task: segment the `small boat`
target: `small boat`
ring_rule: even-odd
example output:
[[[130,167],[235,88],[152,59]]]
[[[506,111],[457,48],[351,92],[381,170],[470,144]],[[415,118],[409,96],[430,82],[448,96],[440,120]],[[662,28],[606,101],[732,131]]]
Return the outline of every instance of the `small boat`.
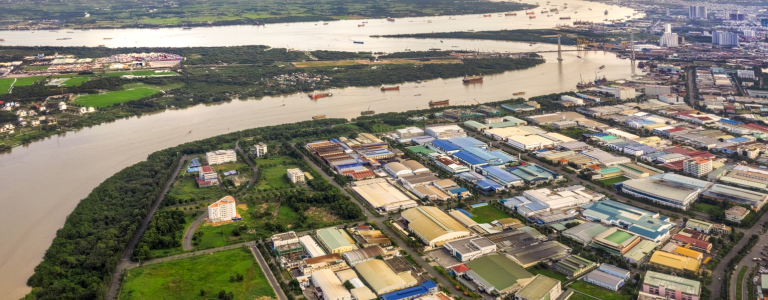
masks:
[[[577,58],[582,58],[582,57],[577,55]]]
[[[474,75],[472,76],[466,76],[465,74],[465,76],[462,80],[463,83],[479,83],[483,82],[483,76]]]
[[[310,93],[309,98],[314,99],[318,99],[328,97],[330,97],[334,94],[330,93],[314,93],[316,94],[311,94]]]
[[[5,40],[4,39],[0,39],[0,42],[4,42]]]
[[[65,33],[75,33],[72,31],[68,31]]]
[[[149,29],[153,30],[158,30],[161,28],[157,27],[153,27]]]
[[[605,65],[602,65],[598,68],[600,69],[604,69],[605,67]]]
[[[422,80],[417,80],[414,82],[418,83],[422,83]]]
[[[572,18],[569,16],[565,17],[560,17],[561,20],[569,20]]]
[[[442,49],[438,48],[429,48],[429,51],[439,51]]]
[[[605,10],[604,15],[607,15],[608,14],[608,10]]]
[[[518,14],[514,13],[506,13],[505,16],[515,16]]]
[[[98,47],[105,47],[105,45],[101,44],[103,45],[98,45]]]
[[[324,23],[323,24],[323,25],[327,25],[330,24],[326,22]]]
[[[398,86],[381,86],[380,90],[383,91],[398,90],[401,88]]]
[[[358,27],[363,27],[366,25],[364,24],[359,24]]]
[[[314,120],[318,120],[325,119],[326,117],[326,115],[315,115],[317,116],[313,116],[312,119]]]
[[[388,16],[386,20],[390,22],[394,22],[396,20],[393,18],[389,17]]]
[[[537,17],[535,16],[529,16],[529,19],[534,19]]]
[[[362,41],[353,41],[354,44],[364,44],[364,42]]]
[[[367,21],[363,21],[362,23],[369,23]]]
[[[532,12],[526,12],[526,15],[535,15],[535,12],[531,11]]]
[[[190,30],[193,28],[191,27],[184,27],[181,29],[186,30]]]
[[[489,14],[485,14],[487,15],[483,15],[483,17],[490,17],[493,15]]]
[[[59,38],[56,40],[69,40],[72,38]]]
[[[449,99],[445,99],[447,100],[432,101],[428,102],[430,103],[428,104],[430,108],[441,107],[445,107],[449,106]]]
[[[114,38],[102,38],[105,40],[111,40]]]
[[[474,30],[472,29],[466,31],[470,32],[474,32]]]
[[[515,96],[525,95],[527,93],[525,92],[517,92],[512,94]]]

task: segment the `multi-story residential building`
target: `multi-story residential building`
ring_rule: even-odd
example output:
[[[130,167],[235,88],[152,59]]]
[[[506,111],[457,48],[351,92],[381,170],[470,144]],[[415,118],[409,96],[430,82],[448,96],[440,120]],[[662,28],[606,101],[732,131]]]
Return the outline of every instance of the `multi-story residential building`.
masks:
[[[643,286],[642,291],[649,294],[661,296],[667,299],[682,300],[697,300],[700,298],[701,290],[701,286],[700,282],[679,277],[655,272],[653,271],[647,271],[643,281]]]
[[[713,170],[712,164],[712,160],[703,158],[695,158],[689,159],[684,161],[684,172],[688,174],[696,177],[700,177],[709,173]]]
[[[237,162],[237,156],[234,149],[229,149],[227,150],[218,150],[211,152],[206,152],[206,159],[209,165],[213,165],[222,164],[230,162]]]
[[[678,45],[678,36],[676,33],[672,33],[671,28],[671,24],[665,24],[665,32],[661,37],[659,41],[659,45],[662,47],[677,47]]]
[[[234,219],[238,218],[236,210],[236,203],[235,199],[231,196],[226,196],[214,203],[208,206],[208,223],[215,223],[227,221],[231,221]]]
[[[259,143],[254,145],[254,147],[250,149],[251,153],[255,156],[257,157],[261,157],[267,154],[267,144],[263,142],[259,142]]]
[[[740,223],[743,219],[745,217],[749,214],[749,210],[741,206],[734,206],[725,211],[726,220],[737,223]]]
[[[299,169],[297,168],[293,168],[295,169],[287,169],[287,175],[291,182],[295,183],[304,183],[305,181],[305,176],[303,172]]]
[[[199,187],[205,187],[214,186],[219,184],[219,180],[218,175],[212,167],[208,166],[202,166],[198,168],[198,177],[195,179]]]

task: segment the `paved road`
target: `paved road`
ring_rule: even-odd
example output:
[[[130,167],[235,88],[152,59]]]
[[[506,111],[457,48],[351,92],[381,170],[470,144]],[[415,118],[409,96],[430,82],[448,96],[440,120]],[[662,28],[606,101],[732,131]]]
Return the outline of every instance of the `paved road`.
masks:
[[[117,266],[109,283],[107,294],[107,299],[114,299],[119,285],[119,281],[122,271],[126,269],[127,265],[131,264],[130,259],[134,251],[141,236],[146,229],[148,225],[171,186],[180,171],[184,166],[186,161],[197,156],[193,155],[185,155],[180,160],[176,168],[168,180],[165,186],[155,201],[146,217],[145,217],[140,226],[131,240],[127,248],[123,254],[120,261]]]
[[[269,281],[276,295],[278,296],[279,300],[287,300],[287,298],[280,287],[279,283],[266,262],[256,245],[255,242],[251,242],[249,246],[253,254],[256,258],[259,264],[263,270]]]
[[[200,225],[208,217],[208,213],[206,209],[186,230],[183,239],[183,250],[187,251],[193,249],[192,239],[196,230]]]
[[[726,270],[726,265],[729,260],[737,255],[739,250],[745,247],[750,237],[754,234],[758,234],[764,222],[768,221],[768,214],[765,214],[751,229],[747,230],[737,229],[738,232],[743,232],[744,236],[733,248],[729,253],[721,262],[712,274],[713,282],[708,288],[712,291],[712,295],[720,295],[721,292],[722,282],[720,278],[724,277]],[[736,295],[736,289],[738,273],[742,266],[746,266],[751,268],[756,266],[759,263],[751,260],[755,257],[762,258],[761,252],[764,251],[763,246],[768,243],[768,239],[765,234],[761,234],[757,244],[751,249],[750,253],[746,255],[744,259],[737,264],[729,285],[730,286],[729,299],[735,299]]]
[[[695,100],[695,95],[693,83],[695,79],[694,77],[695,75],[695,70],[693,69],[689,69],[688,72],[687,76],[688,94],[688,99],[689,105],[692,107],[696,107],[694,106]]]
[[[239,140],[238,142],[237,140],[235,149],[241,154],[252,169],[254,173],[252,177],[249,182],[248,187],[252,186],[254,184],[257,177],[256,175],[258,172],[258,166],[255,165],[250,158],[239,146]],[[248,189],[244,189],[243,192],[246,190]]]

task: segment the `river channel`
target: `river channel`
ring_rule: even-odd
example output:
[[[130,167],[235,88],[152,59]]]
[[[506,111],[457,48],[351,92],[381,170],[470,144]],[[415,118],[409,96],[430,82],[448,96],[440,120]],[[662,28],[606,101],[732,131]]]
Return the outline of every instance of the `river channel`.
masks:
[[[379,113],[425,108],[430,100],[450,99],[452,104],[472,104],[512,98],[512,93],[524,91],[527,97],[574,89],[581,76],[586,80],[599,76],[615,79],[629,78],[633,68],[628,60],[618,59],[612,52],[563,52],[564,61],[558,63],[556,53],[542,53],[547,63],[528,69],[487,76],[483,84],[463,85],[459,77],[401,84],[400,91],[381,92],[377,87],[359,87],[331,90],[333,97],[312,101],[304,94],[299,94],[187,108],[126,119],[50,138],[0,155],[0,166],[7,175],[0,182],[0,203],[6,212],[0,220],[0,261],[0,299],[18,299],[30,290],[25,284],[66,218],[81,199],[106,178],[125,167],[145,159],[148,154],[168,147],[233,131],[310,119],[313,115],[324,114],[330,117],[354,118],[369,108]],[[568,9],[551,17],[542,16],[540,8],[534,9],[537,19],[528,19],[522,12],[515,17],[469,15],[449,17],[402,18],[392,22],[368,19],[365,28],[356,26],[366,20],[330,22],[326,25],[313,23],[270,24],[265,27],[242,26],[201,28],[185,31],[178,29],[142,30],[137,29],[43,32],[0,32],[5,45],[94,46],[105,44],[109,47],[130,46],[220,46],[254,44],[312,50],[329,50],[389,52],[435,48],[450,49],[477,49],[485,51],[512,52],[547,51],[556,50],[557,45],[509,42],[447,39],[441,40],[369,38],[370,35],[448,31],[551,28],[561,22],[558,17],[570,15],[573,19],[600,21],[606,9],[611,19],[632,15],[631,9],[591,2],[568,1]],[[55,40],[63,36],[72,37],[68,41]],[[552,1],[561,7],[564,1]],[[365,41],[362,46],[351,41]]]

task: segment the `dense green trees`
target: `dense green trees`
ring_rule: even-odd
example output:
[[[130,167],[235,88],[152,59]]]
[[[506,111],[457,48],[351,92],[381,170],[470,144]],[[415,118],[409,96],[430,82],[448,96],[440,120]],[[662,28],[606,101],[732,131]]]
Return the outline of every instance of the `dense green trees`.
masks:
[[[161,210],[154,216],[145,232],[142,236],[133,255],[142,260],[152,258],[149,254],[149,250],[162,249],[167,249],[181,246],[182,237],[184,233],[185,225],[185,215],[183,211],[177,210]]]

